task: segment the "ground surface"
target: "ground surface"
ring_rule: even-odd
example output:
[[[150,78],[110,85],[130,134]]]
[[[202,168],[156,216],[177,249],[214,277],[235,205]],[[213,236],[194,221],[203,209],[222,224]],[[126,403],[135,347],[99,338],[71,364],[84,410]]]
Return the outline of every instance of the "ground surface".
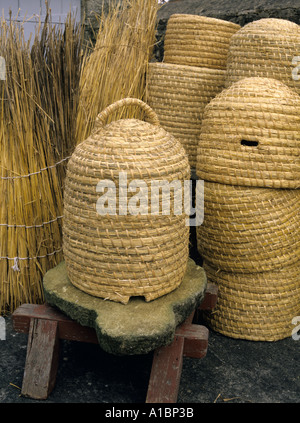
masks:
[[[265,342],[256,342],[232,339],[210,331],[209,346],[207,356],[201,360],[185,358],[184,362],[178,399],[178,403],[300,403],[300,373],[299,354],[300,340],[296,341],[291,338],[271,343]],[[54,390],[45,403],[144,403],[151,366],[152,354],[120,357],[106,353],[97,345],[63,341],[61,345],[60,365]],[[42,402],[19,396],[23,375],[27,344],[27,335],[14,333],[11,318],[6,317],[6,341],[0,341],[0,403],[33,403]]]

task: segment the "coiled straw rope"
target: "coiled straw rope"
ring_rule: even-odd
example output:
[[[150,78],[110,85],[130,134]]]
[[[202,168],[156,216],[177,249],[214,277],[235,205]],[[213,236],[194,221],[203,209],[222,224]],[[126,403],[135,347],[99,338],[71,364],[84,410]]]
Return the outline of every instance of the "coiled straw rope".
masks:
[[[227,57],[230,39],[234,33],[240,29],[240,25],[227,21],[203,16],[182,14],[173,14],[168,20],[164,43],[164,61],[167,63],[211,68],[216,69],[226,69]]]
[[[296,67],[298,63],[295,59],[300,53],[300,26],[293,22],[283,19],[268,18],[255,21],[246,25],[234,34],[230,41],[227,64],[226,87],[239,80],[250,77],[261,77],[279,80],[299,94],[300,90],[299,78]]]
[[[182,281],[186,268],[188,258],[189,230],[185,223],[185,214],[177,215],[174,212],[175,203],[171,195],[170,213],[165,215],[162,209],[162,195],[153,198],[160,203],[160,211],[155,216],[150,213],[153,197],[148,196],[141,213],[134,214],[128,213],[121,214],[119,209],[113,214],[97,214],[96,205],[100,195],[96,189],[99,182],[106,180],[116,185],[116,206],[124,205],[123,199],[124,189],[128,196],[128,205],[134,196],[128,190],[129,184],[137,180],[142,180],[146,188],[139,201],[144,201],[153,180],[171,181],[189,179],[190,170],[187,157],[181,144],[161,127],[156,114],[146,103],[136,99],[129,98],[118,101],[106,109],[98,116],[92,136],[77,146],[68,164],[64,202],[63,250],[69,276],[72,283],[80,289],[92,295],[124,303],[128,303],[130,296],[144,296],[147,301],[157,298],[175,289]],[[106,125],[107,117],[124,106],[138,106],[149,122],[136,119],[121,119]],[[123,191],[119,184],[120,172],[126,173],[127,181]]]

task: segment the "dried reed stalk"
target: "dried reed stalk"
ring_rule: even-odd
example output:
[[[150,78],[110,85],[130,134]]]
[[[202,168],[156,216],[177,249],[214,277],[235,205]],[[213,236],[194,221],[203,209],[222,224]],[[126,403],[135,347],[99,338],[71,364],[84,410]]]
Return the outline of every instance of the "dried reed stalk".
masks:
[[[58,27],[51,24],[51,15],[48,10],[46,18],[46,23],[38,28],[31,52],[31,59],[35,65],[34,69],[38,97],[42,108],[51,118],[49,122],[49,134],[52,141],[56,161],[66,158],[72,153],[75,145],[76,127],[73,122],[76,118],[79,100],[79,84],[81,68],[86,52],[84,47],[83,30],[83,25],[76,23],[73,16],[69,13],[63,26]],[[63,165],[59,169],[64,169]]]
[[[80,60],[80,35],[69,16],[65,30],[40,25],[34,37],[32,50],[30,42],[25,41],[22,29],[17,23],[2,21],[0,25],[0,55],[6,60],[6,81],[0,81],[0,188],[1,196],[0,219],[0,314],[10,313],[22,302],[39,302],[43,301],[42,277],[47,270],[57,264],[62,258],[61,247],[62,243],[61,218],[63,210],[62,186],[64,173],[60,165],[56,166],[57,161],[64,159],[71,149],[75,138],[72,132],[72,122],[76,113],[76,83],[78,64]]]
[[[116,1],[111,7],[107,15],[102,14],[99,19],[100,27],[94,49],[83,65],[80,83],[80,99],[79,112],[77,118],[77,142],[81,142],[89,136],[94,125],[96,116],[105,108],[116,101],[126,97],[144,98],[145,90],[145,77],[148,64],[152,54],[155,41],[156,22],[159,5],[158,0],[125,0],[120,3]],[[112,116],[111,120],[120,117],[140,117],[139,111],[128,108],[125,113],[123,109],[116,115]]]

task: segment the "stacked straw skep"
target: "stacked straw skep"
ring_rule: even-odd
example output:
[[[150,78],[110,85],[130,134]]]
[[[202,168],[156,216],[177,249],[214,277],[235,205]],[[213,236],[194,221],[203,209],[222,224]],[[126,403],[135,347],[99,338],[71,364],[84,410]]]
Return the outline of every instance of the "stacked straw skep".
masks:
[[[232,185],[277,188],[300,188],[300,164],[299,147],[300,137],[299,126],[300,122],[299,109],[299,96],[279,81],[265,78],[248,78],[236,83],[231,89],[226,89],[207,106],[202,128],[198,153],[198,176],[202,179]]]
[[[244,273],[226,272],[211,266],[205,261],[204,266],[208,280],[219,286],[218,301],[216,312],[211,314],[208,319],[210,326],[215,330],[227,336],[255,341],[276,341],[290,336],[294,327],[291,323],[293,317],[299,315],[299,263],[266,272]]]
[[[225,71],[206,68],[199,68],[191,66],[167,64],[168,63],[149,63],[148,77],[149,103],[159,116],[160,122],[164,129],[171,133],[180,140],[189,158],[189,163],[192,168],[196,167],[197,146],[199,133],[200,122],[206,105],[215,95],[223,89],[225,81]]]
[[[84,23],[77,25],[71,10],[63,25],[54,24],[50,10],[47,6],[45,22],[38,24],[29,44],[24,36],[23,25],[18,23],[17,17],[0,21],[0,57],[5,60],[6,79],[0,81],[0,97],[1,119],[0,141],[1,159],[0,186],[2,203],[0,226],[0,314],[8,314],[24,303],[40,303],[45,301],[42,282],[44,274],[63,259],[62,243],[63,197],[65,166],[76,145],[88,136],[98,113],[114,101],[127,96],[143,98],[145,93],[145,74],[154,43],[157,11],[159,6],[157,0],[124,0],[120,2],[112,2],[109,12],[101,15],[96,45],[91,48],[84,38]],[[135,109],[126,109],[127,117],[131,117]]]
[[[198,136],[200,131],[203,112],[205,107],[225,86],[226,66],[227,53],[231,36],[239,29],[239,25],[230,22],[199,16],[174,14],[168,21],[164,45],[165,49],[164,63],[149,63],[147,86],[147,102],[157,113],[162,126],[173,135],[178,138],[186,150],[191,168],[195,169],[196,163]]]
[[[190,66],[205,67],[215,69],[226,69],[228,48],[231,38],[241,26],[231,22],[203,16],[182,14],[173,14],[169,20],[167,26],[164,43],[164,60],[168,63],[189,65]]]
[[[247,24],[233,35],[230,41],[227,66],[226,87],[241,79],[249,77],[261,77],[272,78],[280,81],[300,94],[300,89],[299,78],[296,67],[298,63],[297,58],[300,51],[300,25],[283,19],[267,18]]]
[[[199,248],[209,263],[215,267],[229,272],[246,273],[271,271],[280,267],[297,263],[299,259],[300,241],[300,233],[298,212],[300,204],[300,190],[287,190],[237,186],[228,185],[212,182],[205,182],[205,199],[204,210],[205,222],[203,228],[199,227],[198,236]]]
[[[183,181],[189,178],[190,170],[187,157],[181,144],[160,126],[157,116],[152,109],[140,100],[129,98],[117,102],[107,108],[98,116],[95,129],[91,136],[77,146],[68,164],[64,202],[65,208],[63,232],[64,240],[63,250],[70,281],[78,288],[94,296],[101,297],[126,304],[131,296],[144,296],[145,300],[149,301],[171,292],[180,285],[185,274],[189,252],[189,228],[186,224],[187,216],[183,213],[177,215],[174,211],[175,205],[174,199],[170,198],[170,214],[165,214],[161,207],[162,195],[152,191],[152,181]],[[128,186],[136,180],[142,180],[146,186],[141,193],[139,213],[122,213],[118,210],[108,210],[106,214],[99,214],[95,207],[100,196],[96,189],[99,181],[107,180],[116,186],[116,208],[121,206],[122,187],[118,184],[120,172],[126,172]],[[137,104],[149,122],[133,119],[121,119],[106,125],[107,120],[122,107]],[[128,192],[128,207],[138,200]],[[152,213],[152,206],[159,203],[159,209]]]
[[[233,84],[220,94],[206,107],[198,149],[197,176],[205,181],[204,214],[204,225],[197,227],[198,249],[202,256],[209,280],[219,285],[219,295],[217,307],[213,313],[207,316],[209,324],[216,330],[231,337],[258,340],[272,341],[290,336],[292,329],[291,320],[300,310],[300,295],[299,258],[300,242],[299,219],[300,193],[299,189],[300,96],[279,81],[266,78],[247,78]]]

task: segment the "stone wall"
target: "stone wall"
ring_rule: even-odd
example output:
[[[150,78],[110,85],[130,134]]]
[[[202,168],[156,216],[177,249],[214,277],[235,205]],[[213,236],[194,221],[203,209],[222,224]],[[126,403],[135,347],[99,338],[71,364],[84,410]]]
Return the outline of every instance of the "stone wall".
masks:
[[[161,61],[163,58],[163,40],[167,22],[170,16],[175,13],[201,15],[231,21],[237,23],[242,26],[252,21],[267,17],[286,19],[300,24],[300,0],[171,0],[161,7],[158,16],[158,30],[157,35],[158,41],[158,45],[155,52],[156,60]]]
[[[104,8],[104,11],[107,11],[109,6],[110,0],[81,0],[81,16],[84,17],[85,33],[85,38],[95,43],[97,33],[99,28],[99,24],[98,21],[97,16],[101,15],[102,11],[102,8]]]
[[[159,61],[163,61],[163,43],[167,22],[170,16],[175,13],[181,13],[207,16],[227,20],[240,24],[242,26],[252,21],[268,17],[287,19],[300,24],[300,0],[169,0],[169,2],[162,6],[158,14],[157,46],[155,50],[155,59]],[[82,0],[81,16],[85,16],[85,32],[86,38],[95,41],[95,36],[97,33],[99,26],[96,15],[100,15],[103,7],[107,11],[111,0]]]

